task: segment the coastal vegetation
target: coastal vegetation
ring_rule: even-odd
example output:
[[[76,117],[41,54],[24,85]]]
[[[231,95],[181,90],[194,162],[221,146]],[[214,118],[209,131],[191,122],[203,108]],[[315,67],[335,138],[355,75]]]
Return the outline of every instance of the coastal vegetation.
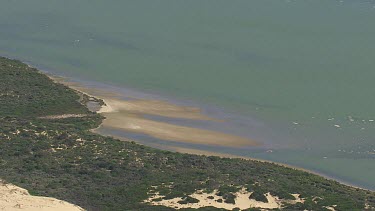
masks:
[[[157,206],[144,202],[157,192],[164,197],[159,200],[179,198],[179,204],[200,203],[190,195],[199,190],[208,193],[216,192],[225,199],[221,203],[236,204],[236,192],[243,188],[252,193],[249,198],[262,202],[267,202],[266,193],[285,200],[277,210],[329,210],[333,205],[335,210],[375,210],[375,192],[344,185],[313,174],[271,163],[240,159],[221,158],[213,156],[203,156],[177,153],[155,149],[129,141],[122,141],[96,134],[89,130],[100,126],[103,117],[97,113],[89,111],[85,104],[90,100],[101,102],[55,82],[34,68],[15,60],[0,57],[0,178],[28,190],[33,195],[53,197],[73,203],[88,210],[174,210],[174,207]],[[298,194],[304,201],[296,203],[287,203],[296,199],[293,194]],[[198,210],[223,210],[215,207],[205,207]],[[255,207],[247,210],[260,210]],[[193,210],[188,208],[180,210]]]

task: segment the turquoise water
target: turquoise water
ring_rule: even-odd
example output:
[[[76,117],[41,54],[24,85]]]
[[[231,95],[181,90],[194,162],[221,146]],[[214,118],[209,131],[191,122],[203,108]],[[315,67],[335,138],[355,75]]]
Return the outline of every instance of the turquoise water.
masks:
[[[144,92],[151,92],[182,100],[188,99],[209,106],[216,106],[244,116],[256,118],[268,128],[253,135],[259,140],[266,143],[273,153],[247,150],[225,150],[234,154],[242,154],[291,164],[310,169],[358,186],[375,189],[375,121],[375,99],[374,95],[375,67],[375,1],[293,0],[230,0],[195,0],[187,1],[165,0],[150,1],[142,0],[133,1],[67,0],[63,1],[51,0],[3,0],[0,9],[0,54],[22,59],[47,68],[55,73],[130,88]],[[265,131],[272,131],[272,134],[261,134]]]

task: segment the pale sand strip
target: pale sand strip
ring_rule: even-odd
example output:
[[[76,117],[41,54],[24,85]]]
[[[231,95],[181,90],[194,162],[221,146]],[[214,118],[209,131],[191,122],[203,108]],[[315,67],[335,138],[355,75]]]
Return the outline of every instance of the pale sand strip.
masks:
[[[215,156],[223,158],[238,158],[248,160],[254,160],[264,162],[269,162],[271,161],[267,161],[258,159],[254,159],[249,157],[243,156],[235,155],[224,153],[208,151],[196,149],[187,148],[170,146],[163,146],[166,150],[181,153],[198,155],[211,156]]]
[[[59,119],[74,118],[79,118],[87,116],[86,114],[64,114],[62,115],[54,115],[39,117],[39,119]]]
[[[240,159],[247,160],[256,161],[274,164],[276,165],[285,167],[306,172],[313,174],[322,176],[328,179],[335,180],[329,177],[310,170],[286,164],[262,159],[249,157],[225,153],[216,152],[203,150],[180,147],[168,146],[163,146],[164,149],[167,150],[176,152],[181,153],[197,155],[212,156],[216,156],[222,158]],[[345,185],[357,188],[357,187],[346,184]],[[159,145],[154,145],[157,146]]]
[[[83,209],[77,206],[64,201],[59,200],[54,198],[34,196],[30,195],[27,190],[21,188],[10,184],[6,184],[0,180],[0,210],[9,211],[17,211],[21,210],[24,211],[82,211]]]

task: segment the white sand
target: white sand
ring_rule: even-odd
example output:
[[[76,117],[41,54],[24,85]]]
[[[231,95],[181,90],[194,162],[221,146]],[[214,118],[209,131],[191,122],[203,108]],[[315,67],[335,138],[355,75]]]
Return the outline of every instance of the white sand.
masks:
[[[24,211],[82,211],[83,209],[77,206],[64,201],[59,200],[54,198],[34,196],[30,195],[27,190],[21,188],[10,184],[6,184],[0,180],[0,210],[9,211],[17,211],[21,210]]]
[[[336,211],[335,208],[337,205],[333,205],[331,206],[325,206],[325,208],[331,211]]]
[[[253,208],[272,209],[277,208],[281,208],[283,202],[287,202],[292,204],[299,202],[303,202],[303,199],[299,198],[299,194],[293,194],[296,198],[296,200],[280,200],[277,196],[273,196],[269,193],[265,194],[268,201],[267,203],[257,201],[253,199],[249,199],[249,197],[253,192],[247,192],[244,187],[233,195],[236,195],[235,204],[231,204],[225,203],[222,197],[216,195],[217,190],[211,193],[204,193],[201,191],[197,191],[189,196],[199,200],[199,203],[181,204],[177,203],[183,199],[179,198],[175,198],[167,200],[153,201],[155,199],[161,198],[164,196],[159,195],[159,193],[149,196],[151,197],[143,202],[148,203],[155,205],[159,205],[173,208],[177,209],[188,208],[195,208],[208,207],[210,206],[223,209],[230,210],[237,208],[244,209]],[[217,202],[218,199],[222,199],[224,202]],[[213,199],[209,199],[208,197],[213,197]]]

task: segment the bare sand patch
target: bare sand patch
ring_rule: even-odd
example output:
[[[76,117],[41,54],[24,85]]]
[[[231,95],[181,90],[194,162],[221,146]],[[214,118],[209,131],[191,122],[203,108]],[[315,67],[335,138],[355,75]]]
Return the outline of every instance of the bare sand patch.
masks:
[[[276,196],[271,195],[270,193],[266,193],[265,196],[269,202],[262,202],[254,200],[249,198],[253,192],[248,192],[244,187],[237,192],[233,194],[236,196],[235,200],[235,204],[229,203],[225,203],[223,197],[217,195],[218,191],[217,189],[210,193],[206,193],[203,191],[197,191],[189,196],[200,201],[196,203],[192,203],[182,204],[178,202],[183,199],[180,197],[169,199],[161,199],[164,197],[157,192],[152,194],[148,199],[143,202],[145,203],[149,203],[153,205],[159,205],[173,208],[177,209],[188,208],[192,208],[213,207],[231,210],[235,208],[244,209],[253,208],[270,209],[281,208],[284,202],[292,204],[300,202],[303,202],[303,199],[299,198],[299,194],[293,194],[296,198],[296,200],[284,200],[280,199]]]
[[[331,206],[325,206],[325,208],[331,211],[336,211],[335,207],[338,205],[333,205]]]
[[[59,200],[54,198],[47,197],[31,196],[28,191],[22,188],[15,186],[11,184],[7,184],[0,180],[0,210],[13,211],[17,211],[21,210],[28,211],[82,211],[83,209],[77,206],[64,201]]]

